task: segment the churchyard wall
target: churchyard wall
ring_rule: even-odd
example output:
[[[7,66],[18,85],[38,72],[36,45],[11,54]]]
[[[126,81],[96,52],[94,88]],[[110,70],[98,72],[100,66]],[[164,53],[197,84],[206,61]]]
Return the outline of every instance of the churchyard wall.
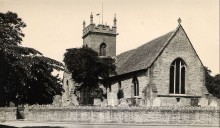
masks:
[[[169,125],[173,124],[178,125],[192,125],[215,126],[220,126],[220,109],[212,107],[177,107],[104,107],[86,106],[64,107],[42,106],[26,106],[24,112],[25,120],[30,121],[49,121],[72,122],[95,123],[124,123],[147,124],[154,124]]]
[[[16,111],[17,111],[16,107],[9,107],[5,108],[7,107],[3,107],[1,108],[0,109],[0,121],[2,122],[7,121],[11,121],[16,120]]]
[[[99,123],[112,123],[121,124],[126,123],[145,124],[150,125],[148,124],[167,125],[190,125],[213,126],[220,126],[220,109],[213,107],[101,107],[89,106],[55,107],[50,105],[44,106],[38,105],[36,106],[25,106],[24,112],[23,114],[26,121],[45,121],[43,122],[50,121],[66,122]],[[9,108],[0,108],[0,121],[12,121],[16,120],[16,107],[11,107]]]

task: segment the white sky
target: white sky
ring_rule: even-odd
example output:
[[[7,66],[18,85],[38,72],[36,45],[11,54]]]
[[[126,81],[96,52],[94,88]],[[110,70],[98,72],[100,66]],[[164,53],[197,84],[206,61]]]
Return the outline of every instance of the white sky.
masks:
[[[215,76],[215,74],[219,73],[219,0],[137,0],[139,1],[131,0],[0,0],[0,11],[5,12],[9,11],[16,12],[23,20],[28,25],[23,31],[25,34],[23,46],[33,47],[43,53],[44,55],[62,62],[64,53],[66,48],[81,47],[82,45],[82,23],[85,19],[87,26],[89,23],[89,16],[92,11],[94,15],[94,23],[99,24],[99,18],[94,14],[101,13],[103,2],[104,18],[104,24],[106,23],[112,27],[114,15],[116,12],[117,18],[117,26],[119,34],[117,38],[117,55],[123,52],[137,47],[155,38],[175,29],[178,25],[177,20],[180,16],[182,20],[182,25],[204,65],[210,68]]]

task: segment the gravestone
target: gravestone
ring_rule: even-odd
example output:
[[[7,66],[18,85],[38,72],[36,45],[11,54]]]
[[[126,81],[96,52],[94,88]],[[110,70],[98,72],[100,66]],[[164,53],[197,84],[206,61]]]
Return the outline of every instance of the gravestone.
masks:
[[[77,96],[74,94],[72,94],[70,98],[70,105],[73,106],[78,106],[79,105],[79,101],[77,100]]]
[[[120,100],[120,104],[117,106],[124,107],[128,107],[128,103],[125,98],[121,98]]]
[[[62,104],[62,97],[60,95],[56,95],[53,97],[53,101],[52,105],[55,106],[61,106]]]
[[[101,106],[101,100],[96,98],[95,97],[93,105],[96,106]]]
[[[190,105],[191,101],[192,100],[185,98],[180,98],[180,99],[179,103],[180,101],[179,105],[182,106],[192,106]]]
[[[202,107],[208,106],[208,98],[204,98],[204,97],[199,100],[199,105]]]
[[[101,107],[107,107],[108,103],[107,104],[107,99],[104,99],[101,103]]]
[[[191,106],[197,107],[198,105],[199,99],[197,98],[192,98],[191,101]]]
[[[213,98],[211,100],[210,106],[213,107],[218,107],[218,105],[217,101]]]
[[[156,97],[153,101],[153,106],[161,106],[161,101],[159,97]]]

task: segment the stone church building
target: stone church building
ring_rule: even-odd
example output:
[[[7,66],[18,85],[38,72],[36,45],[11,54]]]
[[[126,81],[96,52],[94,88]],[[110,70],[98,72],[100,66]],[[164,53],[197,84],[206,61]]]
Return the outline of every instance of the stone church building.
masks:
[[[207,98],[209,94],[205,86],[205,76],[204,67],[190,40],[181,24],[181,20],[179,18],[177,28],[165,34],[146,43],[139,47],[120,54],[116,56],[116,47],[117,27],[117,20],[115,16],[113,21],[114,25],[111,27],[101,24],[95,25],[93,22],[93,16],[91,13],[90,18],[90,23],[87,27],[85,21],[83,23],[83,45],[91,48],[98,52],[100,56],[108,56],[116,58],[116,67],[117,74],[108,78],[109,84],[104,90],[107,94],[106,104],[110,106],[119,106],[123,104],[141,106],[171,106],[175,105],[184,106],[199,106],[197,105],[205,106],[209,104]],[[74,88],[77,86],[71,78],[70,74],[64,72],[63,84],[65,91],[62,98],[62,102],[67,105],[72,102],[76,101],[76,97],[73,93]],[[123,97],[119,97],[119,92],[123,93]],[[77,103],[73,103],[73,105],[77,105]]]

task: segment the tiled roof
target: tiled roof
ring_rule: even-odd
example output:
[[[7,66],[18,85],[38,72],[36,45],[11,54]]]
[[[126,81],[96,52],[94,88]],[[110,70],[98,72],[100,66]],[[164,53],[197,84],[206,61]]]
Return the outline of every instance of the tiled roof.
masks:
[[[125,74],[130,72],[137,71],[142,69],[146,69],[151,66],[151,64],[155,61],[158,56],[162,51],[166,45],[176,32],[179,28],[181,25],[177,27],[177,29],[159,37],[150,41],[151,42],[146,43],[143,45],[135,49],[122,53],[121,54],[117,56],[116,65],[117,69],[116,70],[118,75]]]

